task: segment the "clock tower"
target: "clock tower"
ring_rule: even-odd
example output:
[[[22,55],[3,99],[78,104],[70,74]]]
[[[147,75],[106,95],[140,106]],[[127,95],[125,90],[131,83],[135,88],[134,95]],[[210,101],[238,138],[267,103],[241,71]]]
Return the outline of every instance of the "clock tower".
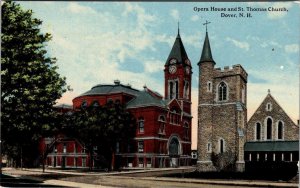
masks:
[[[178,27],[178,33],[170,53],[165,64],[165,70],[164,68],[165,78],[165,99],[170,101],[176,99],[185,113],[191,114],[191,82],[192,68],[191,63],[188,57],[181,39]]]

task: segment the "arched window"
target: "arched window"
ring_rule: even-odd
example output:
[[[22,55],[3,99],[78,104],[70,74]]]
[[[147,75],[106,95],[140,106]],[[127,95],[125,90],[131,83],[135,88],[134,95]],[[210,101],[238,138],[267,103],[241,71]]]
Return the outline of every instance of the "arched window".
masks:
[[[140,117],[138,121],[139,134],[140,133],[144,133],[144,118],[142,117]]]
[[[173,82],[170,82],[169,85],[169,95],[170,97],[168,98],[173,99],[174,93]]]
[[[273,119],[269,118],[267,120],[267,132],[266,130],[267,134],[267,140],[273,139],[272,138],[272,120]]]
[[[225,150],[224,141],[225,140],[221,139],[219,141],[219,151],[220,153],[224,153]]]
[[[100,106],[98,101],[93,101],[92,106],[95,107],[99,107]]]
[[[87,105],[87,101],[83,101],[81,105],[82,108],[86,108],[88,104]]]
[[[255,139],[257,140],[261,140],[261,124],[260,123],[256,123],[256,134]]]
[[[179,153],[180,149],[179,146],[179,142],[177,138],[175,137],[173,137],[170,142],[169,145],[169,155],[177,155],[181,154]]]
[[[158,122],[159,120],[159,129],[158,133],[161,134],[165,134],[165,117],[162,115],[160,116]]]
[[[271,111],[272,109],[272,103],[267,103],[266,107],[266,111]]]
[[[207,83],[207,90],[208,92],[212,92],[212,83],[213,82],[209,81]]]
[[[278,122],[277,133],[277,137],[279,140],[283,139],[283,127],[284,129],[282,121],[280,121]]]
[[[227,85],[223,82],[221,82],[218,87],[218,97],[219,101],[222,101],[227,100]]]

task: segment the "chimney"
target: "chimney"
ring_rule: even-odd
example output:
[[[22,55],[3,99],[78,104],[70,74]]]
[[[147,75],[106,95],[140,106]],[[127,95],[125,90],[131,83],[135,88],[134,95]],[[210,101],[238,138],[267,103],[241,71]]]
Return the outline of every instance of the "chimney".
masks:
[[[120,80],[114,80],[115,85],[120,85]]]

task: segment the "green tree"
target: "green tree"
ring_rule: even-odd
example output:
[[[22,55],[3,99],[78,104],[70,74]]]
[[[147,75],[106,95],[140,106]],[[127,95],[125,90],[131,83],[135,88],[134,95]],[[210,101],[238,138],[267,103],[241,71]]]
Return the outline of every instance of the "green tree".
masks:
[[[40,28],[42,21],[33,17],[33,10],[23,10],[18,3],[7,1],[1,5],[2,10],[1,57],[1,97],[2,149],[1,153],[7,154],[12,159],[16,161],[18,165],[22,166],[22,162],[27,166],[32,166],[38,155],[38,142],[41,137],[51,133],[53,125],[57,122],[56,115],[52,108],[55,103],[68,88],[66,85],[65,78],[60,76],[57,72],[56,59],[51,57],[47,54],[46,43],[52,39],[50,33],[42,34]]]
[[[63,131],[67,136],[73,137],[78,139],[84,144],[88,151],[90,156],[90,170],[92,167],[92,162],[94,158],[96,162],[95,165],[97,167],[104,167],[112,170],[115,166],[113,160],[115,155],[116,147],[117,143],[120,143],[120,147],[128,142],[134,136],[135,132],[135,122],[134,118],[125,108],[125,106],[119,103],[108,102],[107,104],[103,106],[95,105],[95,103],[90,106],[76,111],[71,115],[66,115],[66,122]],[[97,150],[94,150],[94,146],[97,146]]]

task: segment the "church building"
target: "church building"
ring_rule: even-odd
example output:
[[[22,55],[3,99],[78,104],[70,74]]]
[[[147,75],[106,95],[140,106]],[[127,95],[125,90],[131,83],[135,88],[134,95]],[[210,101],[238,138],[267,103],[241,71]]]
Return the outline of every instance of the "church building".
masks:
[[[206,33],[201,56],[198,63],[199,69],[199,81],[198,116],[198,159],[197,163],[199,171],[216,171],[214,157],[216,156],[222,160],[226,154],[227,156],[232,159],[235,166],[235,171],[244,171],[245,162],[244,161],[244,144],[246,140],[245,130],[245,126],[247,122],[247,73],[241,65],[237,64],[232,67],[226,66],[223,69],[215,67],[216,63],[213,58],[207,30]]]
[[[267,95],[258,108],[249,120],[247,124],[247,142],[245,145],[245,160],[251,164],[253,162],[261,162],[265,161],[274,162],[295,162],[299,161],[299,125],[296,125],[286,113],[275,99],[271,94],[270,89]]]

